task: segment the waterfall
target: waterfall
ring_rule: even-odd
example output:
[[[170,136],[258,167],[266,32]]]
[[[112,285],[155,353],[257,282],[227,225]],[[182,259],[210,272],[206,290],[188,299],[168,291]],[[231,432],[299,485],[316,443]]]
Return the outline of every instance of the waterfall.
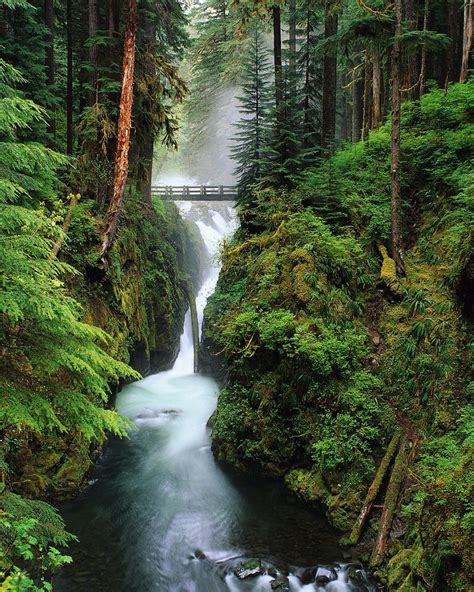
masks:
[[[291,497],[283,485],[257,476],[235,475],[225,470],[214,461],[207,422],[216,407],[218,388],[213,379],[193,373],[193,346],[190,311],[188,311],[180,341],[180,351],[173,368],[128,385],[117,395],[117,411],[131,419],[130,438],[112,441],[103,462],[98,467],[94,483],[65,515],[71,530],[78,535],[81,544],[73,553],[75,562],[64,569],[54,583],[57,592],[100,592],[104,590],[119,592],[270,592],[278,584],[280,590],[323,592],[373,592],[377,588],[360,566],[333,563],[342,557],[337,541],[339,535],[322,516]],[[223,239],[231,234],[237,225],[234,211],[226,204],[185,202],[179,205],[182,216],[196,223],[208,249],[209,264],[196,299],[198,321],[201,328],[205,301],[215,288],[219,271],[219,247]],[[244,579],[240,578],[249,560],[261,570]]]

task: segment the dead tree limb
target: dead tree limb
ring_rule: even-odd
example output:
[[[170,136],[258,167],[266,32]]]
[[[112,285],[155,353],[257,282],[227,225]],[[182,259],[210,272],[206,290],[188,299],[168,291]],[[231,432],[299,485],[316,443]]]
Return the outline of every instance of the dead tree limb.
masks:
[[[397,430],[393,435],[371,485],[368,490],[364,503],[358,518],[353,527],[348,540],[348,545],[356,545],[359,540],[369,516],[375,500],[380,490],[382,483],[398,447],[400,439],[401,433]]]
[[[372,567],[379,565],[383,558],[385,552],[387,539],[390,531],[397,504],[402,483],[406,475],[407,461],[407,455],[406,451],[407,445],[407,439],[405,436],[402,441],[397,455],[395,461],[385,497],[378,534],[375,543],[370,563]]]

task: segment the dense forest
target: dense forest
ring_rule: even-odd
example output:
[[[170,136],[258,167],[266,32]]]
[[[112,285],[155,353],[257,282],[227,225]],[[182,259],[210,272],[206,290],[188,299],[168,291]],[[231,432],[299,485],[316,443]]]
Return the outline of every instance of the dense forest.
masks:
[[[232,162],[239,230],[221,246],[222,271],[205,310],[199,356],[200,371],[215,377],[221,389],[210,421],[214,459],[242,473],[278,480],[339,531],[341,548],[373,574],[382,590],[468,592],[474,585],[473,377],[474,267],[474,89],[472,77],[473,0],[205,0],[188,4],[177,0],[0,0],[0,329],[1,375],[0,590],[55,590],[55,575],[74,559],[67,549],[76,542],[55,505],[84,491],[109,438],[129,436],[132,422],[114,409],[116,392],[127,382],[173,367],[186,312],[203,282],[203,240],[174,204],[152,191],[153,174],[169,164],[198,183],[221,183],[228,158]],[[286,576],[277,576],[270,589],[293,590]]]

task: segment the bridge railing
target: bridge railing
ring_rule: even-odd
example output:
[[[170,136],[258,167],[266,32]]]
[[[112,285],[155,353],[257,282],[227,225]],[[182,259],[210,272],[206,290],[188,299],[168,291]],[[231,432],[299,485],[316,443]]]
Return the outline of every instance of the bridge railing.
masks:
[[[159,185],[157,186],[152,186],[152,194],[159,195],[162,199],[173,200],[194,200],[198,201],[215,200],[235,200],[237,193],[236,186],[226,185],[211,186],[207,185],[176,185],[172,186],[166,185]]]

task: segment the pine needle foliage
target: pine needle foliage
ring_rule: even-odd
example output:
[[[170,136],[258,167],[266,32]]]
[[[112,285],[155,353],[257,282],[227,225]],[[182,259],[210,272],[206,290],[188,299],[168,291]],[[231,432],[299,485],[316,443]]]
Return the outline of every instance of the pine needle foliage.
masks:
[[[239,203],[247,203],[252,186],[259,182],[261,178],[262,153],[268,127],[268,119],[271,102],[271,89],[269,80],[271,68],[263,37],[257,26],[255,26],[250,42],[246,58],[243,67],[242,95],[239,97],[241,118],[235,126],[237,131],[231,151],[233,158],[237,164],[235,171],[238,178],[239,196]]]
[[[0,271],[1,291],[0,298],[1,388],[4,399],[0,414],[0,426],[8,432],[30,430],[38,434],[54,430],[82,432],[86,440],[103,440],[107,429],[123,435],[125,424],[114,412],[102,408],[109,392],[109,384],[124,376],[136,376],[131,369],[107,355],[103,349],[108,337],[104,332],[81,321],[81,307],[67,292],[64,282],[66,276],[76,273],[73,268],[51,256],[52,241],[61,234],[54,224],[53,202],[57,191],[55,169],[65,161],[63,157],[39,144],[19,141],[17,131],[42,118],[42,111],[34,103],[25,100],[6,84],[20,77],[15,71],[3,65],[0,69],[4,93],[0,100],[0,185],[2,189],[0,201]],[[17,105],[13,115],[6,107],[5,101]]]

